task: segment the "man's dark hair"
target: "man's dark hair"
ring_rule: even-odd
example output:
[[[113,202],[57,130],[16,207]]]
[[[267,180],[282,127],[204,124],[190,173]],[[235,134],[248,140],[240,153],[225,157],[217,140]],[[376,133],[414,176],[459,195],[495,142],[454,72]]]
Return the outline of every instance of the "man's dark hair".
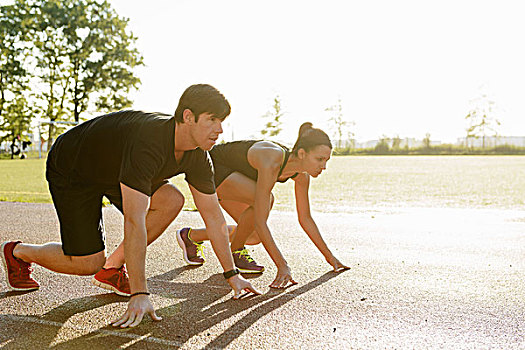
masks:
[[[195,121],[198,121],[199,114],[206,113],[211,113],[215,117],[223,120],[231,113],[231,108],[229,103],[222,93],[212,86],[207,84],[196,84],[187,88],[182,95],[174,115],[177,123],[183,123],[183,113],[185,109],[191,110],[195,116]]]

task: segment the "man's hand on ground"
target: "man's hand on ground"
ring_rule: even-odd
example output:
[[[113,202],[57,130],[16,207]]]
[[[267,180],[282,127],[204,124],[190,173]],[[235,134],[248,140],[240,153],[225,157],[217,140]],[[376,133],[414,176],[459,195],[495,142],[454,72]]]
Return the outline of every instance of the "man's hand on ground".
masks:
[[[145,314],[149,314],[153,321],[159,321],[163,319],[156,315],[155,311],[147,295],[136,295],[130,299],[127,310],[121,318],[114,322],[113,321],[113,326],[117,327],[120,326],[121,328],[134,327],[138,325],[142,320]]]

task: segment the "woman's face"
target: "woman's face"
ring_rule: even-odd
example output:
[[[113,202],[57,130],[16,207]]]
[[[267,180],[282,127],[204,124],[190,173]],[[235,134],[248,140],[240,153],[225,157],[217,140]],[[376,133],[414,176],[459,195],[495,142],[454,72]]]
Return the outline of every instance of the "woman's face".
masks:
[[[302,157],[302,163],[304,171],[313,177],[317,177],[322,171],[326,169],[326,162],[330,159],[331,155],[331,148],[325,145],[320,145],[313,148],[307,152],[303,149],[299,150],[300,154]]]

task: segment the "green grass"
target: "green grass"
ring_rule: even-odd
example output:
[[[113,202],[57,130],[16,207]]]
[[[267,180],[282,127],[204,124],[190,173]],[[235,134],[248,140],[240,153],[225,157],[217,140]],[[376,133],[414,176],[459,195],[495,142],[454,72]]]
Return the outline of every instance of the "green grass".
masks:
[[[505,209],[525,207],[525,156],[343,156],[332,158],[328,164],[328,169],[316,179],[312,179],[310,198],[313,210],[335,212],[354,207],[387,206],[455,207],[468,208],[500,208]],[[27,159],[25,160],[0,160],[0,201],[38,202],[51,203],[44,174],[45,168],[45,159]],[[283,184],[276,184],[274,192],[276,198],[275,209],[294,211],[293,180]],[[194,204],[182,174],[171,180],[183,193],[187,199],[184,207],[189,210],[194,209]]]
[[[51,202],[51,198],[47,187],[47,183],[45,179],[45,159],[15,159],[13,160],[0,160],[0,201],[11,201],[44,203]]]
[[[41,203],[52,203],[51,197],[45,177],[45,159],[15,159],[13,160],[0,160],[0,201],[22,202]],[[179,188],[186,198],[185,209],[192,210],[195,208],[188,186],[181,175],[172,179],[172,182]]]
[[[446,207],[477,208],[500,208],[504,209],[525,207],[525,156],[343,156],[332,158],[328,164],[327,170],[316,179],[312,179],[310,198],[313,210],[326,211],[342,211],[346,208],[365,206],[395,206]],[[277,184],[274,193],[276,197],[276,208],[294,211],[293,186],[289,180],[286,184]]]

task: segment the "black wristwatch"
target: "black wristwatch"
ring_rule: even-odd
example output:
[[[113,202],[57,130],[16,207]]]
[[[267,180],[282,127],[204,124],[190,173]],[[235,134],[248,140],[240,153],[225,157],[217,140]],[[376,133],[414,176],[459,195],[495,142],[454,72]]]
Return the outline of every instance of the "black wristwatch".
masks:
[[[225,279],[228,279],[238,274],[240,274],[240,272],[236,267],[235,269],[225,272],[223,272],[223,275]]]

